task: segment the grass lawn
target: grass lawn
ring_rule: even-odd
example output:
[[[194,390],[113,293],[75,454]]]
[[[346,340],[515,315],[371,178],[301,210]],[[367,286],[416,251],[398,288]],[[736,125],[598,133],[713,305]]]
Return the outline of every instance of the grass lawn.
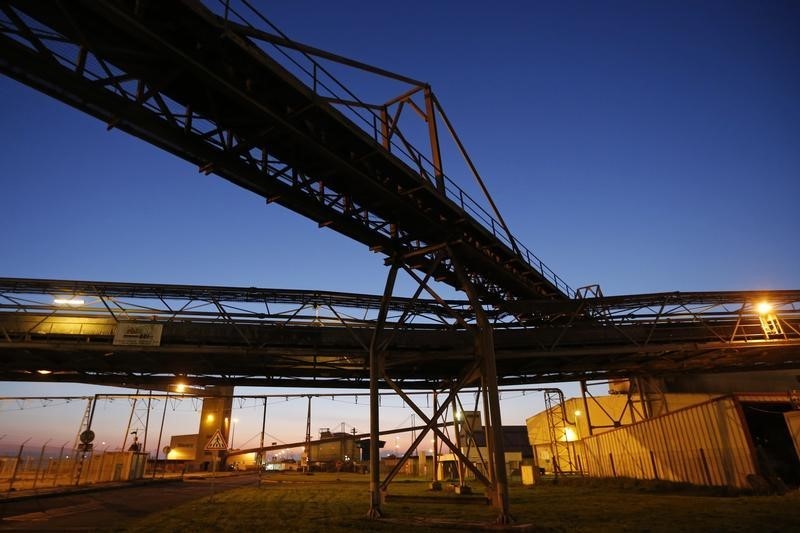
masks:
[[[492,507],[476,503],[461,504],[445,503],[438,498],[460,498],[450,493],[428,493],[424,481],[395,481],[390,487],[390,495],[430,496],[430,504],[411,501],[390,501],[383,506],[387,519],[374,521],[365,518],[369,500],[367,476],[355,474],[323,474],[307,475],[288,473],[265,476],[263,486],[232,490],[186,504],[171,510],[146,517],[132,526],[129,531],[217,531],[357,532],[368,531],[401,533],[407,531],[474,531],[494,522],[495,513]],[[800,495],[797,491],[781,496],[724,496],[711,490],[620,480],[575,479],[555,484],[545,482],[533,487],[511,486],[511,510],[518,524],[533,524],[533,531],[648,531],[652,532],[707,531],[731,532],[735,531],[782,532],[800,531]]]

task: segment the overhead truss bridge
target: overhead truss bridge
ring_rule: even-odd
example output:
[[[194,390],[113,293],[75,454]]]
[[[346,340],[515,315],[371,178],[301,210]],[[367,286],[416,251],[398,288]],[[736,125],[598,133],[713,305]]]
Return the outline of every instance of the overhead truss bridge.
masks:
[[[458,288],[462,285],[453,262],[457,256],[481,299],[497,303],[518,298],[567,299],[574,291],[510,233],[430,85],[298,44],[285,37],[246,2],[237,2],[238,12],[231,2],[172,0],[145,3],[138,0],[51,2],[17,0],[0,4],[0,72],[102,120],[110,128],[121,129],[190,162],[204,173],[213,173],[386,255],[388,259]],[[320,56],[403,82],[408,89],[378,104],[363,100],[328,72],[319,61]],[[437,124],[441,123],[453,136],[491,206],[485,209],[443,172]],[[429,133],[426,149],[417,148],[399,125],[403,108],[421,116]]]
[[[166,389],[178,380],[195,385],[317,386],[359,388],[369,386],[369,345],[374,333],[382,296],[324,291],[116,283],[0,278],[0,380],[67,381]],[[502,385],[684,373],[800,367],[800,291],[669,293],[585,298],[567,301],[533,300],[517,303],[533,319],[525,324],[504,321],[504,313],[490,308],[486,312],[493,319],[498,381]],[[390,298],[384,345],[387,369],[407,388],[434,389],[440,387],[476,358],[469,301],[448,301]],[[120,326],[158,324],[162,328],[158,345],[146,346],[120,343]],[[453,308],[464,312],[467,330],[453,316]]]

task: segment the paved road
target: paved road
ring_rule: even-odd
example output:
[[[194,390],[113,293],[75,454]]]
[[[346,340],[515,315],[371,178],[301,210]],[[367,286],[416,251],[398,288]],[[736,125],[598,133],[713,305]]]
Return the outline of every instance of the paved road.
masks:
[[[120,528],[141,517],[196,499],[211,495],[211,479],[187,479],[182,482],[178,481],[135,486],[82,493],[63,494],[38,498],[4,501],[0,502],[0,531],[93,531]],[[229,489],[248,485],[255,486],[258,478],[254,474],[217,478],[214,482],[214,492],[218,493]]]

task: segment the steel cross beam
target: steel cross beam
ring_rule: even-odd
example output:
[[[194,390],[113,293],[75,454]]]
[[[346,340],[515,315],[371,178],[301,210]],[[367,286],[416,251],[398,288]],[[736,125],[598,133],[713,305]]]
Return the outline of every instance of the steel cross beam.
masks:
[[[522,298],[566,299],[572,290],[503,230],[503,225],[463,201],[465,193],[450,182],[441,187],[406,162],[409,150],[390,152],[377,132],[373,136],[325,100],[316,81],[307,86],[247,37],[199,2],[174,0],[144,4],[133,0],[54,2],[15,0],[4,2],[5,19],[0,18],[0,72],[48,94],[196,165],[202,172],[211,172],[391,257],[400,257],[409,267],[423,269],[434,260],[429,248],[448,244],[457,248],[483,301],[493,303]],[[456,287],[459,283],[449,259],[439,262],[435,278]]]

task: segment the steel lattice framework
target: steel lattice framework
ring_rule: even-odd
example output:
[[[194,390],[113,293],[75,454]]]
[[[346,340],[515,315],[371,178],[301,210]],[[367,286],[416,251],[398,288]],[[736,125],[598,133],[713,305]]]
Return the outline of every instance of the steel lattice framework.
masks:
[[[215,174],[384,254],[389,271],[382,297],[313,291],[3,279],[0,302],[0,379],[77,381],[165,388],[178,377],[194,384],[335,386],[370,388],[370,518],[380,517],[382,499],[399,465],[381,482],[379,466],[379,386],[392,388],[426,424],[417,441],[431,430],[487,487],[501,523],[511,522],[498,385],[587,378],[605,378],[704,370],[798,367],[800,292],[659,294],[605,298],[597,291],[572,289],[513,237],[430,85],[291,41],[245,0],[104,0],[51,1],[0,0],[0,72],[196,165],[201,172]],[[460,390],[477,386],[483,397],[489,468],[481,474],[441,430],[438,421]],[[331,75],[318,57],[408,84],[406,91],[378,104],[361,98]],[[449,132],[490,207],[482,207],[443,172],[438,126]],[[159,331],[159,342],[149,346],[121,344],[114,339],[127,322]],[[426,388],[448,393],[431,417],[404,392],[405,388]],[[422,118],[428,134],[424,151],[399,123],[404,108]],[[392,297],[399,272],[410,275],[419,287],[412,298]],[[47,298],[79,294],[92,299],[88,306],[55,307]],[[467,301],[446,301],[431,287],[434,280],[464,292]],[[754,307],[768,298],[770,310]]]
[[[274,289],[135,284],[0,278],[0,355],[0,380],[72,381],[163,388],[179,379],[198,385],[294,385],[342,387],[367,387],[369,344],[376,326],[381,297],[361,294]],[[501,313],[493,314],[499,384],[510,384],[655,375],[692,372],[800,367],[800,291],[767,292],[670,293],[577,299],[567,302],[537,301],[519,302],[520,311],[534,318],[524,325],[504,321]],[[385,342],[387,368],[408,388],[436,389],[473,360],[473,335],[459,326],[447,308],[468,309],[467,301],[448,301],[446,306],[434,300],[392,298],[386,328],[390,333]],[[113,341],[117,324],[131,321],[163,324],[164,333],[159,347],[117,346]],[[770,301],[779,333],[765,333],[757,306]],[[53,304],[55,298],[82,298],[82,306]]]
[[[19,2],[2,3],[5,20],[0,20],[0,71],[89,114],[196,164],[201,171],[218,175],[347,236],[454,287],[461,287],[450,257],[442,252],[447,244],[464,260],[470,279],[483,299],[493,303],[519,298],[565,298],[573,291],[508,232],[503,222],[492,217],[442,173],[437,136],[432,137],[434,155],[432,163],[404,137],[398,125],[399,111],[389,115],[391,105],[419,108],[412,97],[422,91],[429,106],[425,120],[433,125],[434,97],[427,85],[416,85],[411,91],[381,106],[366,104],[332,77],[309,55],[302,56],[306,64],[293,63],[295,72],[310,74],[307,86],[247,37],[271,35],[216,14],[196,1],[121,1]]]

